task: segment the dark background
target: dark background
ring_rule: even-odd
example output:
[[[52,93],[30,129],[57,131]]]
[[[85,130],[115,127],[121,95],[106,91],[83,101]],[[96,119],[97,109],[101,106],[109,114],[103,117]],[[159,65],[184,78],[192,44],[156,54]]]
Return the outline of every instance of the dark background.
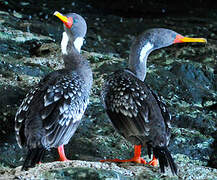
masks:
[[[169,14],[179,15],[186,14],[205,15],[202,13],[206,12],[210,13],[210,10],[214,10],[217,9],[217,1],[209,0],[184,0],[180,1],[168,0],[150,0],[152,1],[144,0],[97,0],[90,0],[92,1],[85,0],[75,1],[67,0],[61,1],[53,0],[49,1],[45,0],[35,1],[36,0],[16,1],[10,0],[4,1],[0,0],[0,9],[10,12],[16,11],[21,12],[27,15],[27,18],[31,18],[35,16],[39,17],[43,19],[47,19],[48,15],[52,15],[54,11],[58,9],[67,12],[70,10],[75,11],[86,13],[98,13],[107,14],[107,13],[119,15],[125,17],[133,17],[160,16],[164,16]]]

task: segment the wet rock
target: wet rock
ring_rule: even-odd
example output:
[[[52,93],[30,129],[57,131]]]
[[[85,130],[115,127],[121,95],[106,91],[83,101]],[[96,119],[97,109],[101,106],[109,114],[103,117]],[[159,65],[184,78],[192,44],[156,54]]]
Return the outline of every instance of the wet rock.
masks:
[[[32,50],[33,52],[35,48],[40,47],[41,44],[48,42],[52,42],[54,40],[49,37],[44,36],[39,34],[36,34],[19,30],[16,26],[14,28],[14,24],[21,24],[20,20],[18,20],[11,16],[7,13],[0,11],[0,41],[1,45],[0,49],[0,53],[5,54],[10,54],[10,56],[14,56],[16,58],[22,58],[23,56],[28,57],[32,55]],[[12,23],[12,26],[9,24]]]
[[[178,77],[178,81],[179,81],[177,85],[182,88],[182,96],[187,103],[191,103],[204,106],[206,103],[206,101],[213,101],[214,104],[215,102],[216,95],[215,93],[213,85],[214,85],[214,79],[213,74],[208,68],[206,72],[202,66],[197,64],[197,63],[192,64],[190,63],[175,63],[170,71],[174,74],[174,76]]]
[[[92,180],[111,179],[124,179],[128,180],[132,179],[132,178],[121,175],[121,174],[114,171],[102,170],[96,170],[92,168],[65,168],[67,169],[55,170],[44,173],[44,175],[42,175],[42,178],[46,178],[65,179],[78,179],[83,180],[88,179]]]
[[[19,87],[5,86],[0,85],[0,123],[0,143],[4,142],[4,141],[8,140],[8,136],[14,131],[14,116],[16,111],[17,105],[17,104],[21,98],[22,100],[25,96],[25,92],[21,89]]]
[[[213,149],[213,151],[211,155],[210,154],[210,158],[208,162],[208,166],[214,168],[216,168],[217,170],[217,147],[216,149],[217,145],[217,136],[216,138],[217,134],[217,131],[216,131],[213,136],[215,139],[215,140],[211,146]]]
[[[174,122],[179,127],[189,128],[193,128],[201,132],[209,135],[216,131],[216,124],[217,122],[215,118],[217,114],[213,111],[208,110],[208,106],[216,104],[217,100],[217,96],[215,82],[216,77],[213,73],[212,67],[207,66],[205,67],[199,63],[195,62],[183,62],[175,62],[171,63],[167,66],[160,66],[157,71],[155,66],[150,68],[151,73],[147,77],[147,81],[156,92],[164,99],[168,106],[170,111],[175,117]]]
[[[190,160],[197,160],[198,163],[203,165],[207,165],[208,162],[213,151],[212,144],[214,143],[214,139],[212,136],[204,135],[201,133],[197,131],[188,129],[180,128],[175,128],[175,126],[172,130],[172,136],[170,146],[169,146],[171,151],[175,154],[181,154],[189,157]]]

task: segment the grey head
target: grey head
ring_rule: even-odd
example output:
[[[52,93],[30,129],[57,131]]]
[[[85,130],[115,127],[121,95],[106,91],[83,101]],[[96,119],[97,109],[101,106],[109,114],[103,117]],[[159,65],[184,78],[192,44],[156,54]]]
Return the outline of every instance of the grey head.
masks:
[[[84,38],[86,34],[87,30],[87,26],[86,22],[83,17],[78,14],[74,13],[69,13],[65,15],[68,18],[72,18],[73,23],[71,27],[66,27],[68,26],[64,25],[64,29],[67,34],[69,38],[70,40],[71,38],[74,42],[74,40],[79,37]]]
[[[63,32],[63,35],[61,45],[62,53],[66,55],[68,54],[68,48],[73,47],[79,52],[80,52],[81,47],[83,44],[84,38],[86,34],[87,30],[87,26],[86,22],[83,17],[78,14],[74,13],[70,13],[63,15],[60,13],[56,11],[54,14],[56,16],[64,23],[64,28],[65,32]]]
[[[169,46],[173,44],[179,43],[192,42],[199,42],[206,43],[206,39],[200,38],[191,38],[185,37],[174,31],[169,29],[161,28],[154,28],[146,31],[141,34],[137,37],[135,39],[132,44],[130,51],[129,62],[129,69],[131,69],[140,80],[144,81],[146,74],[146,64],[148,55],[154,50]]]
[[[165,47],[169,46],[173,44],[175,39],[178,34],[175,31],[163,28],[154,28],[146,31],[140,35],[138,36],[138,40],[144,43],[144,45],[148,42],[153,46],[152,50],[157,49],[164,47]]]
[[[160,28],[152,28],[154,29],[150,29],[144,32],[137,37],[136,37],[131,46],[130,56],[130,60],[132,58],[136,58],[141,61],[150,54],[153,50],[168,46],[173,44],[178,34],[174,31],[168,29]]]

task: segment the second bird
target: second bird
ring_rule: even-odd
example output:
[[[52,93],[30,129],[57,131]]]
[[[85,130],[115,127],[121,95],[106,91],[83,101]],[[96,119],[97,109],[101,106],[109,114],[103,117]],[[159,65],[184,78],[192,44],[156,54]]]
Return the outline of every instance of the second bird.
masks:
[[[102,95],[106,111],[112,123],[120,135],[121,135],[134,145],[135,145],[134,156],[133,158],[126,160],[114,159],[102,160],[102,162],[108,161],[115,162],[134,162],[147,164],[146,162],[141,156],[141,147],[147,146],[149,157],[153,150],[153,160],[148,164],[155,166],[157,165],[157,158],[159,161],[161,172],[165,172],[165,167],[170,166],[172,173],[177,175],[177,167],[168,149],[168,146],[170,138],[170,128],[171,130],[170,122],[171,118],[164,104],[160,100],[145,83],[147,56],[154,50],[177,43],[192,42],[201,42],[205,44],[206,40],[202,38],[191,38],[185,37],[171,30],[162,28],[158,28],[152,29],[146,31],[137,37],[132,44],[129,59],[129,65],[128,69],[120,70],[109,76],[104,85]]]
[[[17,112],[15,119],[15,129],[17,141],[20,147],[25,146],[29,149],[24,163],[22,169],[26,170],[31,167],[40,162],[45,150],[49,150],[51,148],[58,148],[59,155],[61,161],[66,161],[67,159],[64,152],[64,145],[67,144],[75,132],[87,107],[93,79],[91,69],[87,60],[79,53],[87,30],[87,26],[85,20],[79,15],[75,13],[71,13],[64,16],[58,12],[53,13],[64,23],[64,31],[61,46],[65,68],[52,72],[42,79],[38,85],[27,94]]]

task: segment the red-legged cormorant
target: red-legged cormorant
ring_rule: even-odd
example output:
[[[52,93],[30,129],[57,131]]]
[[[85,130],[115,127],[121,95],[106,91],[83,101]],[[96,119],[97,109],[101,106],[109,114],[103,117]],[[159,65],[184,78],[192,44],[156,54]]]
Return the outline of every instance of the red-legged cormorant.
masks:
[[[22,168],[24,170],[34,166],[40,162],[45,150],[49,150],[51,148],[58,148],[60,159],[60,161],[66,161],[67,159],[64,152],[64,145],[67,144],[75,132],[87,107],[93,79],[91,69],[87,60],[79,53],[87,30],[87,26],[85,20],[79,15],[75,13],[70,13],[65,15],[65,16],[56,11],[54,15],[58,17],[64,24],[64,28],[63,37],[61,43],[62,56],[64,61],[65,68],[52,72],[46,76],[28,93],[17,111],[15,119],[15,132],[17,141],[20,147],[27,146],[28,152]]]
[[[177,174],[177,167],[168,149],[168,146],[170,138],[170,132],[171,126],[170,124],[171,118],[164,104],[160,100],[145,83],[147,56],[154,50],[177,43],[192,42],[201,42],[205,44],[206,40],[202,38],[193,38],[185,37],[171,30],[162,28],[157,28],[153,29],[150,29],[139,35],[132,44],[129,59],[129,65],[128,69],[118,70],[108,77],[103,87],[102,94],[105,108],[108,115],[117,132],[134,145],[135,145],[134,152],[134,157],[128,160],[113,159],[101,160],[101,162],[109,161],[114,162],[128,162],[147,163],[141,156],[141,147],[147,147],[149,157],[151,156],[151,152],[153,152],[153,159],[149,163],[150,165],[157,166],[157,158],[159,161],[161,172],[165,173],[165,167],[171,166],[170,167],[173,174]]]

